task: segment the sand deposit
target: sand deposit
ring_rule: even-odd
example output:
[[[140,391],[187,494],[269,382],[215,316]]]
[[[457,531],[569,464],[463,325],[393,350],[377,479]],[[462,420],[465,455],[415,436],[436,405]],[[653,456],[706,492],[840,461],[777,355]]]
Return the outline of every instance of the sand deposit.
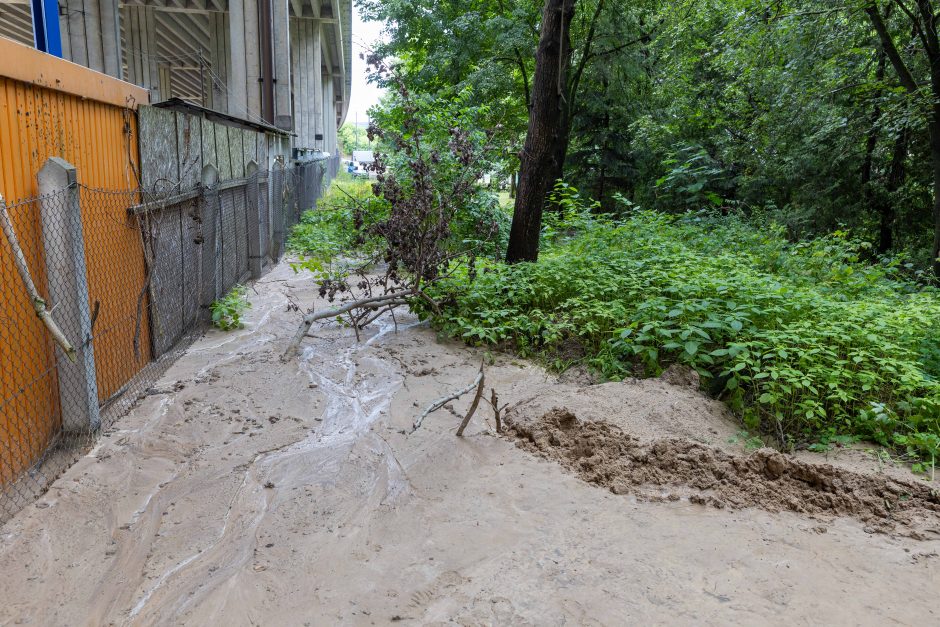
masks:
[[[634,381],[587,386],[501,354],[487,360],[486,380],[510,406],[514,434],[496,435],[491,412],[482,406],[463,439],[453,434],[471,399],[466,397],[429,416],[417,433],[405,435],[416,415],[433,400],[472,381],[484,353],[442,340],[407,315],[374,325],[358,344],[352,332],[331,324],[316,328],[299,358],[283,363],[279,357],[299,318],[289,302],[313,303],[317,291],[310,279],[281,266],[256,285],[245,330],[210,333],[190,349],[146,398],[41,498],[0,530],[0,624],[73,625],[479,625],[768,624],[929,624],[937,622],[938,556],[935,499],[906,469],[880,465],[860,451],[790,460],[765,451],[750,453],[732,441],[738,427],[722,408],[681,381]],[[884,520],[896,526],[885,533],[869,533]],[[917,528],[923,540],[903,534]]]

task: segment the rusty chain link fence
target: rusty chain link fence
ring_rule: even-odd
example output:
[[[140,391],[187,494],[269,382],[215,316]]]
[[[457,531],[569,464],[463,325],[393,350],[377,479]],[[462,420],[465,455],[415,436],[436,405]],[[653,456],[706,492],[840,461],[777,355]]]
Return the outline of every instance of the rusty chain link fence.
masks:
[[[0,306],[0,524],[42,494],[55,479],[94,445],[96,439],[152,391],[153,384],[208,325],[210,304],[238,284],[259,277],[283,256],[288,231],[306,209],[312,208],[338,167],[338,157],[252,173],[246,177],[159,195],[149,190],[97,190],[79,185],[73,171],[62,171],[59,187],[52,193],[0,206]]]

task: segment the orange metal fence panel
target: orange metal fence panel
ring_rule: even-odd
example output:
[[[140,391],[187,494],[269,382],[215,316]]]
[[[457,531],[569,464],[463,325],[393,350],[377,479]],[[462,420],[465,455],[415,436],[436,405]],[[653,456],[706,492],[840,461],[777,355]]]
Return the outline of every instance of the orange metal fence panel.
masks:
[[[135,105],[146,101],[147,93],[137,87],[0,38],[0,58],[5,59],[0,74],[0,192],[9,206],[37,195],[36,175],[49,157],[58,156],[76,166],[81,185],[104,190],[126,190],[138,187],[135,171],[139,167]],[[126,210],[132,197],[124,193],[120,201],[101,202],[102,194],[95,194],[81,202],[90,307],[99,302],[95,331],[96,377],[101,402],[112,396],[151,359],[146,299],[139,304],[146,274],[140,231]],[[0,240],[0,484],[6,483],[35,461],[58,430],[58,395],[53,347],[46,336],[15,273],[7,244]],[[39,290],[45,293],[43,239],[39,215],[34,202],[15,211],[12,219]]]

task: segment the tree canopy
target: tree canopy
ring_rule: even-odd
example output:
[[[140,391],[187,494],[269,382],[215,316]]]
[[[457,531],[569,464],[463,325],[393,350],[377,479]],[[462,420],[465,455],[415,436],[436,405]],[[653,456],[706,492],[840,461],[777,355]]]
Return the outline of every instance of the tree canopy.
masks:
[[[570,60],[558,89],[564,107],[556,131],[564,139],[562,170],[552,174],[592,195],[604,210],[617,210],[616,197],[646,208],[675,213],[705,207],[760,212],[785,225],[792,237],[822,235],[844,227],[871,243],[873,254],[891,255],[924,271],[934,264],[940,221],[940,49],[936,42],[937,9],[927,0],[850,0],[838,3],[816,0],[676,0],[666,3],[617,0],[572,1],[575,12],[570,28]],[[489,105],[488,126],[502,125],[499,167],[506,172],[517,170],[528,123],[543,4],[532,0],[446,0],[426,6],[407,0],[363,0],[366,18],[385,21],[388,39],[376,53],[394,60],[410,90],[449,98],[470,88],[478,102]]]

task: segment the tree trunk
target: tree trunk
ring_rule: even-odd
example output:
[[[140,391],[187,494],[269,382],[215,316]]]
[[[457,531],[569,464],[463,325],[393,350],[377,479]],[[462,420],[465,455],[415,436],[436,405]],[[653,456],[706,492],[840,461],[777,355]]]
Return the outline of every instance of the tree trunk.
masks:
[[[878,210],[880,218],[879,239],[878,250],[879,254],[887,254],[894,246],[893,237],[896,214],[890,195],[898,191],[903,184],[906,177],[905,161],[907,156],[907,132],[905,128],[898,136],[895,141],[885,187],[887,194],[878,202]]]
[[[610,151],[610,131],[611,123],[609,93],[609,79],[605,76],[602,81],[602,85],[604,90],[604,101],[606,105],[604,115],[604,139],[600,153],[599,176],[596,199],[600,204],[602,212],[606,206],[606,183],[607,157]]]
[[[928,124],[929,139],[931,152],[934,193],[933,211],[934,233],[932,252],[932,266],[936,277],[940,279],[940,102],[936,102],[940,95],[940,58],[933,59],[932,82],[934,102]]]
[[[546,198],[563,166],[563,159],[567,150],[567,134],[562,127],[570,124],[565,119],[566,72],[570,62],[570,25],[574,15],[576,0],[545,0],[534,74],[531,89],[531,102],[528,129],[520,164],[520,178],[517,191],[506,259],[509,263],[537,260],[542,213]]]
[[[564,165],[566,160],[571,131],[571,123],[567,112],[563,112],[561,121],[559,122],[555,132],[553,152],[551,166],[552,168],[548,188],[546,192],[546,198],[550,196],[557,182],[564,179]],[[561,211],[561,205],[556,206],[552,206],[557,211]]]
[[[924,44],[923,50],[930,72],[930,85],[933,102],[927,122],[931,159],[934,198],[932,214],[934,226],[931,266],[936,276],[940,279],[940,41],[937,30],[937,17],[929,0],[917,0],[917,5],[920,17],[910,11],[904,11],[911,20],[913,30],[921,37]],[[914,94],[921,89],[902,56],[880,13],[876,4],[872,4],[864,9],[881,42],[884,52],[895,69],[901,84],[909,93]]]

